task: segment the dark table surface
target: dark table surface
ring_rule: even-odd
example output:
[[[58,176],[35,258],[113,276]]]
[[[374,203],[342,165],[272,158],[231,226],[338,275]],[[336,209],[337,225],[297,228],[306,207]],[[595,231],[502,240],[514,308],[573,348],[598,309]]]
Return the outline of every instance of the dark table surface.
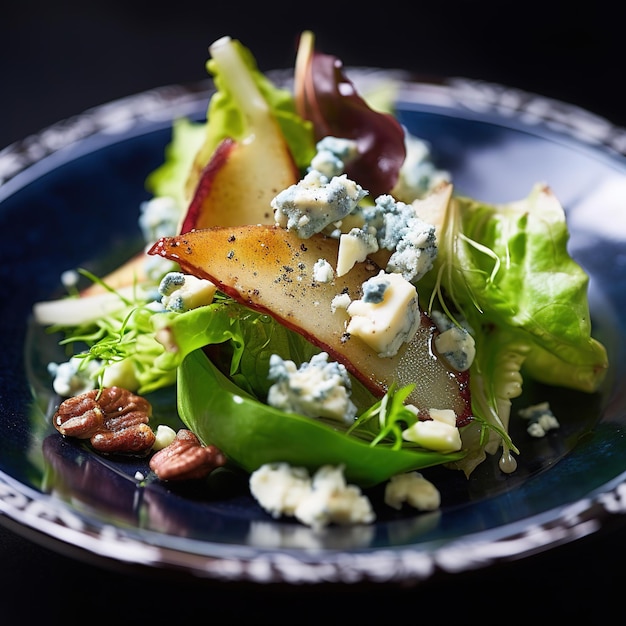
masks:
[[[319,3],[295,13],[290,3],[258,3],[254,7],[183,0],[171,4],[114,0],[85,2],[35,3],[24,0],[0,11],[0,148],[91,107],[161,85],[204,80],[208,44],[225,33],[237,38],[252,49],[262,70],[292,66],[296,39],[303,28],[315,31],[318,47],[343,59],[345,65],[401,67],[425,76],[465,76],[503,84],[575,104],[625,127],[623,12],[615,9],[619,3],[529,3],[445,2],[416,5],[407,13],[374,6],[369,12],[355,9],[357,3]],[[129,623],[152,619],[227,623],[312,624],[335,616],[335,623],[525,623],[533,619],[604,618],[624,612],[623,558],[626,553],[626,528],[609,529],[592,537],[523,560],[449,578],[432,580],[416,588],[261,588],[173,579],[86,561],[76,555],[51,550],[19,528],[0,524],[0,621],[8,626],[39,615],[54,623],[84,622],[100,615]]]

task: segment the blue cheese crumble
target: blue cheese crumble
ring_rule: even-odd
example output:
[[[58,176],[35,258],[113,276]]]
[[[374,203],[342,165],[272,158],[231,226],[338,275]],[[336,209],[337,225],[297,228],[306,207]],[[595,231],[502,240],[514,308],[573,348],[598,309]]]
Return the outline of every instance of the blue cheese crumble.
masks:
[[[355,140],[328,136],[321,139],[316,145],[316,154],[313,158],[310,165],[309,171],[315,170],[329,178],[341,175],[344,171],[346,163],[358,154],[357,143]]]
[[[275,518],[285,515],[294,517],[304,524],[319,530],[330,524],[344,525],[369,524],[375,520],[375,515],[370,501],[357,486],[347,484],[343,473],[344,465],[335,466],[327,465],[320,467],[311,478],[305,468],[291,466],[285,463],[264,464],[251,474],[249,481],[250,491],[262,508]]]
[[[446,170],[437,168],[432,159],[430,145],[425,141],[405,131],[405,138],[406,156],[399,173],[399,178],[391,193],[397,199],[409,203],[416,199],[423,198],[442,182],[451,180],[451,174]]]
[[[395,200],[390,194],[384,194],[376,198],[374,207],[366,207],[362,209],[363,218],[368,227],[374,230],[380,248],[388,250],[392,252],[386,267],[388,272],[401,273],[406,280],[417,282],[432,268],[438,252],[435,226],[423,220],[417,215],[416,206]]]
[[[432,267],[438,251],[436,243],[435,227],[416,217],[407,222],[407,229],[398,243],[387,264],[387,271],[401,273],[405,279],[414,282],[419,281]]]
[[[129,390],[136,390],[139,386],[138,375],[135,364],[132,358],[127,358],[107,361],[105,369],[103,361],[96,359],[87,359],[77,355],[72,357],[67,362],[58,364],[54,362],[48,363],[47,368],[48,372],[53,378],[52,387],[59,396],[66,397],[78,396],[95,388],[101,375],[101,383],[103,387],[119,386]]]
[[[302,467],[295,467],[285,463],[264,464],[250,475],[249,484],[252,495],[266,512],[276,519],[282,515],[293,516],[300,502],[311,492],[311,480],[307,470]]]
[[[70,397],[80,395],[89,391],[95,388],[95,381],[97,373],[101,366],[101,362],[94,360],[87,360],[78,356],[73,356],[67,362],[58,364],[54,362],[50,362],[47,367],[49,374],[53,377],[53,381],[52,385],[54,390],[59,396],[66,397]]]
[[[316,170],[312,170],[299,182],[280,192],[271,202],[271,206],[274,210],[274,218],[277,225],[296,232],[299,237],[305,239],[321,232],[329,226],[340,221],[354,209],[358,203],[368,193],[361,186],[344,175],[328,178]]]
[[[171,236],[177,234],[178,228],[178,224],[181,214],[180,208],[172,197],[162,196],[153,198],[140,204],[140,214],[138,219],[138,223],[144,239],[146,243],[154,242],[163,237]]]
[[[175,199],[167,196],[160,196],[151,199],[140,204],[140,212],[138,223],[148,250],[154,242],[163,237],[173,236],[177,234],[181,212],[180,208]],[[168,272],[176,270],[176,263],[159,255],[146,255],[144,262],[144,271],[149,280],[156,283]]]
[[[201,279],[189,274],[185,274],[181,272],[168,272],[162,279],[159,285],[158,290],[161,297],[161,303],[165,309],[177,312],[184,312],[200,306],[207,305],[212,302],[216,292],[216,286],[210,281],[206,279]]]
[[[346,311],[348,307],[352,301],[348,293],[340,293],[333,297],[331,301],[331,311],[333,314],[339,311]]]
[[[548,402],[543,402],[518,411],[519,416],[528,421],[527,432],[533,437],[540,438],[545,436],[547,432],[554,429],[558,429],[560,425],[557,419],[552,412]]]
[[[384,223],[380,239],[380,247],[393,251],[387,266],[387,271],[401,273],[405,279],[416,282],[428,271],[432,268],[437,252],[436,234],[435,227],[418,217],[413,206],[400,202],[396,202],[390,195],[383,195],[376,200],[377,206],[382,207],[384,211],[383,219]]]
[[[414,285],[406,280],[399,274],[388,274],[381,270],[379,274],[363,282],[363,294],[361,299],[353,300],[347,308],[347,312],[350,317],[346,330],[349,335],[357,337],[374,349],[380,357],[390,357],[395,355],[403,343],[411,341],[420,325],[421,321],[417,292]]]
[[[474,337],[470,333],[464,326],[455,324],[452,320],[440,311],[432,311],[432,318],[440,332],[434,339],[435,348],[440,356],[454,369],[461,372],[466,371],[470,368],[474,360],[476,352]]]
[[[352,423],[356,415],[357,408],[350,398],[351,390],[351,381],[344,365],[336,362],[328,361],[328,353],[322,352],[313,356],[309,362],[303,362],[298,369],[293,361],[285,360],[275,354],[270,357],[268,379],[276,381],[268,391],[267,404],[287,412],[292,412],[315,418],[321,417]]]

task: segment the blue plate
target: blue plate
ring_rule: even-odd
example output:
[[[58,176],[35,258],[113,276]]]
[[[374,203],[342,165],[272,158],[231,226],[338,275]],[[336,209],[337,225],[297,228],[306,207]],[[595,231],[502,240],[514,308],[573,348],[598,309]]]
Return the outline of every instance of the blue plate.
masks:
[[[562,427],[540,440],[530,438],[518,424],[512,433],[522,452],[516,474],[500,474],[495,458],[483,463],[467,481],[460,473],[437,467],[425,472],[442,492],[442,508],[434,513],[398,512],[383,505],[379,488],[368,492],[377,510],[377,521],[369,526],[327,528],[320,532],[286,519],[274,520],[248,494],[246,477],[234,470],[218,470],[201,484],[173,486],[139,478],[148,473],[146,460],[121,460],[97,455],[56,433],[49,420],[56,399],[51,393],[45,364],[63,359],[56,339],[30,321],[33,303],[60,295],[61,272],[80,266],[106,272],[142,247],[137,221],[140,203],[148,198],[144,178],[162,162],[174,118],[203,119],[212,85],[170,86],[90,110],[0,152],[0,283],[3,287],[0,364],[0,520],[42,544],[83,557],[182,572],[211,579],[293,583],[348,583],[361,582],[416,584],[433,576],[478,568],[543,551],[624,522],[626,478],[626,396],[623,392],[626,306],[626,132],[574,106],[495,85],[457,78],[433,85],[414,81],[402,72],[354,69],[351,76],[363,91],[396,82],[398,118],[414,133],[430,142],[436,163],[451,172],[456,191],[491,203],[524,199],[536,182],[547,182],[565,207],[571,231],[570,252],[590,275],[590,300],[595,336],[608,347],[611,368],[601,392],[591,395],[526,383],[520,403],[548,399]],[[159,416],[175,415],[171,396],[167,393],[154,399]],[[276,72],[272,78],[289,83],[283,72]]]

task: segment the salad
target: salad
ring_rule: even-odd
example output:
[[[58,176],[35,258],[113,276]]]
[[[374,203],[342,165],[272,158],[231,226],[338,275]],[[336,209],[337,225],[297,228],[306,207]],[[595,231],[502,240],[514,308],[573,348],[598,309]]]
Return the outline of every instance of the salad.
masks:
[[[308,525],[371,523],[376,515],[364,489],[385,484],[385,504],[395,508],[438,509],[441,494],[421,471],[439,464],[470,478],[476,467],[495,454],[503,473],[515,472],[519,450],[509,431],[510,419],[526,419],[530,436],[541,436],[560,425],[546,401],[512,414],[512,401],[521,395],[524,379],[590,393],[598,391],[608,367],[606,348],[592,336],[587,294],[588,276],[567,252],[568,232],[564,210],[548,186],[538,183],[525,198],[497,206],[458,194],[449,174],[432,163],[428,145],[403,127],[393,115],[393,101],[377,105],[356,89],[338,58],[316,51],[313,32],[300,35],[291,90],[276,85],[257,68],[253,54],[240,42],[225,36],[212,44],[207,68],[215,85],[205,121],[176,120],[163,164],[145,181],[152,198],[138,208],[145,247],[110,275],[100,277],[79,268],[64,275],[68,297],[35,304],[34,320],[61,336],[69,360],[49,365],[51,385],[60,398],[51,421],[62,436],[80,439],[98,453],[146,455],[154,480],[201,480],[217,468],[229,464],[248,473],[251,493],[268,515],[292,517]],[[180,429],[153,422],[150,397],[165,390],[175,395]]]

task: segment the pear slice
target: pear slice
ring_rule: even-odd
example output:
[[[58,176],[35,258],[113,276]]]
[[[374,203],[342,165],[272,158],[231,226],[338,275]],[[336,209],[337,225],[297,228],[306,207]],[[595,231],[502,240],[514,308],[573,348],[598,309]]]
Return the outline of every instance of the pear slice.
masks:
[[[421,409],[453,409],[461,426],[470,416],[468,375],[451,370],[435,353],[433,340],[436,328],[428,316],[422,312],[422,322],[413,340],[392,357],[381,358],[363,341],[346,333],[346,327],[349,317],[343,308],[337,308],[333,313],[332,300],[336,295],[346,293],[352,300],[362,296],[362,283],[380,271],[379,266],[369,260],[355,265],[350,272],[327,283],[317,281],[314,276],[314,264],[322,258],[334,265],[337,258],[338,240],[320,235],[301,240],[294,232],[273,225],[248,225],[236,227],[213,227],[159,240],[148,252],[177,262],[183,271],[214,282],[219,290],[251,308],[267,313],[329,354],[331,358],[341,363],[375,395],[382,396],[395,381],[400,386],[412,383],[417,385],[407,400]]]
[[[300,176],[290,151],[276,123],[268,119],[255,135],[244,141],[235,141],[229,138],[222,140],[201,173],[179,232],[186,233],[193,229],[201,229],[214,226],[230,226],[246,224],[268,224],[274,221],[271,201],[281,191],[297,182]]]
[[[298,181],[300,174],[282,130],[235,41],[227,36],[216,40],[209,48],[213,64],[218,68],[223,91],[229,93],[241,114],[241,128],[238,134],[223,138],[216,144],[210,133],[196,155],[185,186],[190,203],[179,232],[183,233],[212,226],[226,226],[246,224],[267,224],[273,222],[272,198],[280,192]],[[209,129],[211,128],[209,106]]]

